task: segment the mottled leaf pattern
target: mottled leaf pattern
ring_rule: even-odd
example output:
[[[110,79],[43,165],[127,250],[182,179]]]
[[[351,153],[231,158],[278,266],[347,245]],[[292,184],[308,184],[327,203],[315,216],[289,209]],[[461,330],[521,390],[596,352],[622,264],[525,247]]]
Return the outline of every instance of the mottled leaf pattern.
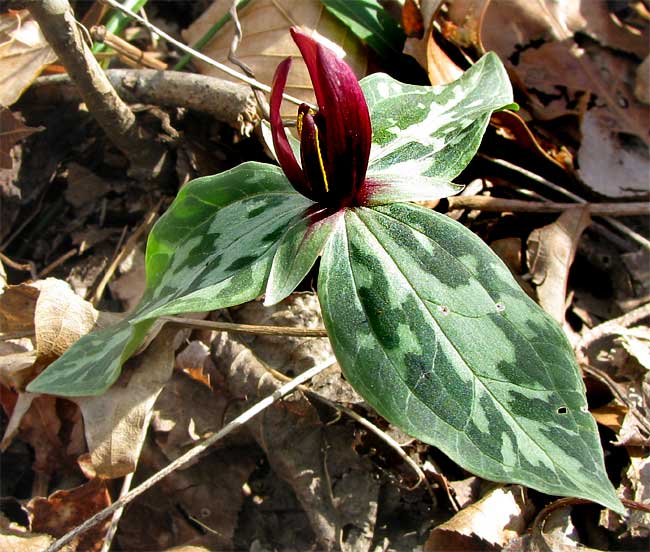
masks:
[[[374,74],[361,80],[361,85],[369,106],[373,131],[373,140],[368,174],[371,178],[374,171],[381,171],[413,176],[422,175],[449,181],[460,173],[476,153],[492,111],[512,105],[512,90],[503,65],[495,54],[488,53],[469,69],[456,81],[447,85],[428,87],[404,84],[384,74]]]
[[[147,274],[147,289],[144,297],[134,313],[115,327],[83,337],[29,385],[29,391],[69,396],[101,394],[118,378],[123,362],[138,348],[153,320],[159,316],[191,311],[206,311],[242,303],[253,299],[263,292],[276,248],[287,228],[305,212],[312,203],[294,191],[279,168],[259,163],[246,163],[230,171],[196,180],[185,186],[167,212],[156,224],[149,237],[146,262]]]
[[[342,216],[341,212],[328,216],[326,212],[316,211],[309,214],[289,228],[279,244],[274,257],[265,292],[265,305],[272,305],[279,302],[290,294],[300,283],[315,263],[330,235],[336,220]]]
[[[619,511],[621,507],[606,476],[594,420],[588,412],[582,381],[570,346],[557,324],[523,293],[501,261],[478,237],[448,217],[414,206],[396,203],[388,206],[348,210],[336,229],[323,255],[318,287],[326,328],[347,379],[378,412],[410,434],[441,449],[462,466],[487,479],[523,483],[546,493],[590,498]]]

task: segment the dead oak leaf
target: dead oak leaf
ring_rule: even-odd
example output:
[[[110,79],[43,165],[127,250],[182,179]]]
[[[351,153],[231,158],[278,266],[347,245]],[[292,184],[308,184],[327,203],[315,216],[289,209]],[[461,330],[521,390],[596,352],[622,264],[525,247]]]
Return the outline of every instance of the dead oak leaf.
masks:
[[[30,500],[27,506],[31,529],[36,532],[48,534],[58,538],[62,536],[95,514],[111,504],[110,496],[104,482],[99,479],[95,479],[73,489],[56,491],[47,498],[38,497]],[[111,522],[110,518],[101,522],[80,535],[76,540],[76,550],[85,552],[90,551],[100,551],[105,538],[106,530]]]

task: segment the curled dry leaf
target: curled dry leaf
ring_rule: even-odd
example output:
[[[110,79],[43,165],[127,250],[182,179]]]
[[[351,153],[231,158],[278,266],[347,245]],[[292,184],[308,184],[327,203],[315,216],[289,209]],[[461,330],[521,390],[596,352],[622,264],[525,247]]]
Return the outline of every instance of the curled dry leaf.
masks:
[[[573,261],[580,237],[591,221],[588,207],[576,207],[565,211],[554,223],[533,231],[528,240],[528,263],[533,283],[537,285],[537,294],[540,305],[559,322],[563,325],[565,314],[565,301],[569,270]]]
[[[572,552],[578,550],[582,552],[601,552],[595,549],[587,547],[580,543],[580,536],[572,521],[571,517],[572,507],[568,506],[553,510],[545,519],[541,520],[540,532],[534,532],[531,539],[530,548],[533,552],[546,552],[561,551]]]
[[[311,32],[337,51],[353,69],[360,79],[366,72],[366,58],[364,49],[358,39],[326,11],[319,0],[255,0],[239,11],[238,15],[244,33],[236,54],[237,59],[249,66],[257,80],[270,86],[276,66],[285,58],[291,56],[295,59],[288,81],[286,93],[313,104],[315,99],[306,67],[288,31],[291,26],[298,25]],[[189,44],[196,42],[215,23],[228,12],[231,2],[214,2],[182,35]],[[234,25],[230,20],[203,49],[203,53],[240,71],[238,67],[226,61],[234,32]],[[228,76],[202,62],[196,62],[200,73],[233,80]],[[297,112],[297,106],[284,102],[282,112],[284,116],[294,118]]]
[[[423,549],[427,552],[455,550],[492,550],[500,549],[512,539],[523,533],[534,510],[533,506],[527,499],[523,487],[515,485],[495,488],[477,502],[468,506],[456,514],[448,521],[433,529]]]
[[[0,15],[0,105],[9,106],[16,102],[22,93],[38,76],[45,66],[55,61],[57,57],[43,36],[38,25],[27,10],[21,10],[4,13]]]
[[[96,479],[69,490],[56,491],[47,498],[35,498],[29,501],[27,508],[29,516],[31,529],[35,532],[48,534],[58,538],[62,536],[96,513],[110,505],[111,501],[104,482]],[[73,542],[73,549],[82,552],[97,552],[101,550],[107,528],[110,523],[110,517],[82,534]]]
[[[174,360],[174,336],[178,330],[164,328],[143,353],[130,361],[118,380],[107,392],[100,396],[75,398],[82,412],[89,451],[89,457],[80,462],[87,477],[98,477],[106,479],[121,477],[134,471],[143,445],[153,405],[161,390],[171,376]]]

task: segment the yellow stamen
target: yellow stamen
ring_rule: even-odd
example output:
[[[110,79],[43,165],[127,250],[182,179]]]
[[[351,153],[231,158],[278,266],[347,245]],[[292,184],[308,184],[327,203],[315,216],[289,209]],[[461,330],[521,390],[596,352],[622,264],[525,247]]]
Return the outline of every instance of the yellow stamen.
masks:
[[[297,118],[297,128],[299,136],[301,136],[302,132],[304,113],[300,112],[299,112]]]
[[[329,191],[328,182],[323,160],[319,143],[319,136],[318,127],[314,124],[315,132],[315,141],[316,149],[321,170],[323,177],[325,189],[326,193]],[[302,121],[299,122],[302,123]]]

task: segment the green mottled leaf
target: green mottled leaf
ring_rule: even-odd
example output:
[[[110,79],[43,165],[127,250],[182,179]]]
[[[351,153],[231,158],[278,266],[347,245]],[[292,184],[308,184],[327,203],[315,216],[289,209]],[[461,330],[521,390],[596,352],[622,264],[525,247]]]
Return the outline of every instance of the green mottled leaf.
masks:
[[[379,55],[387,60],[393,60],[402,54],[405,37],[403,31],[378,0],[320,0],[326,9],[351,30],[353,34],[363,41]]]
[[[118,378],[123,362],[138,348],[155,318],[180,312],[213,310],[252,300],[263,292],[276,248],[287,229],[300,219],[312,202],[296,193],[278,167],[257,163],[246,163],[230,171],[190,182],[179,193],[173,204],[155,225],[149,237],[146,256],[147,288],[142,301],[131,315],[115,327],[84,337],[27,386],[29,391],[69,396],[101,394]]]
[[[323,252],[318,286],[325,324],[337,357],[349,382],[380,414],[410,434],[441,449],[460,465],[485,479],[521,483],[546,493],[589,498],[620,512],[622,508],[606,475],[595,422],[588,412],[583,383],[569,343],[556,323],[523,293],[503,263],[478,237],[448,217],[411,205],[396,203],[388,206],[347,210]]]
[[[492,111],[512,105],[512,89],[503,65],[495,54],[488,53],[469,69],[457,80],[447,85],[431,87],[403,84],[384,74],[374,74],[362,79],[361,85],[369,107],[373,130],[372,147],[368,175],[381,171],[410,176],[422,175],[444,180],[453,179],[464,169],[476,152]]]
[[[272,305],[279,302],[293,292],[315,263],[332,231],[335,220],[341,216],[340,212],[329,216],[321,209],[308,214],[293,225],[282,238],[275,253],[265,292],[265,305]]]
[[[365,206],[374,206],[398,202],[410,202],[432,200],[448,197],[461,191],[465,187],[459,184],[455,184],[445,180],[423,176],[405,174],[401,175],[390,172],[380,172],[376,171],[367,177],[364,190],[367,195]]]

